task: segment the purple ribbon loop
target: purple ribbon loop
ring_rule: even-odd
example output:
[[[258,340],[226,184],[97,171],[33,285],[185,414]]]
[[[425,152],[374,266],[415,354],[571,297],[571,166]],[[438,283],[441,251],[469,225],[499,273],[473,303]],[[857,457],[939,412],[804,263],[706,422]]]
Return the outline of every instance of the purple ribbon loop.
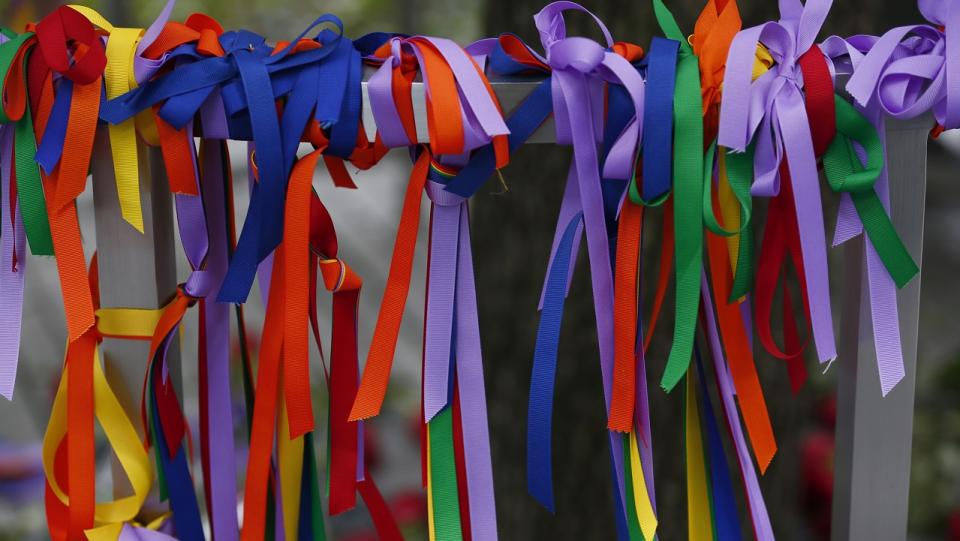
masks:
[[[392,70],[401,64],[403,51],[414,54],[420,66],[425,64],[420,42],[425,41],[440,54],[453,73],[461,106],[460,112],[464,128],[464,152],[490,144],[494,136],[510,134],[500,112],[497,103],[488,91],[481,74],[469,53],[453,41],[442,38],[420,36],[411,38],[395,36],[390,38],[391,54],[385,59],[368,56],[367,61],[382,63],[368,82],[368,89],[370,104],[382,142],[389,148],[408,146],[416,143],[407,137],[393,98],[393,81]],[[429,75],[423,70],[423,81],[428,97],[430,92]]]
[[[802,73],[797,63],[800,56],[811,47],[832,3],[828,0],[808,0],[804,5],[797,0],[780,0],[782,19],[778,22],[770,22],[741,31],[733,40],[727,59],[718,141],[720,145],[742,152],[755,140],[755,180],[751,192],[758,196],[773,196],[779,192],[779,171],[782,161],[786,159],[795,188],[794,192],[814,338],[820,362],[829,362],[837,357],[829,292],[824,221],[822,211],[817,163],[804,102]],[[778,62],[754,82],[752,75],[755,48],[762,43]]]

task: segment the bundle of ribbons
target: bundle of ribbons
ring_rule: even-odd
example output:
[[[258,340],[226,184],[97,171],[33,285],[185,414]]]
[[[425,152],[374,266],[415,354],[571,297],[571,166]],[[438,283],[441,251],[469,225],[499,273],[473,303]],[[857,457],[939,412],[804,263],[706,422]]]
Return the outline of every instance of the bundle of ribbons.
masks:
[[[551,424],[561,320],[581,241],[585,236],[606,410],[615,521],[620,539],[655,539],[658,528],[649,399],[647,354],[666,299],[673,290],[673,340],[658,377],[663,392],[682,386],[689,538],[742,539],[737,500],[744,499],[755,538],[774,539],[758,480],[778,450],[755,363],[754,340],[786,366],[794,393],[805,384],[807,345],[824,365],[836,359],[821,178],[840,201],[834,246],[864,234],[870,306],[882,394],[905,378],[895,293],[920,272],[890,221],[884,121],[934,114],[937,132],[960,126],[955,43],[946,37],[960,22],[960,2],[919,0],[929,24],[897,28],[884,35],[816,40],[832,0],[779,0],[781,19],[743,30],[735,0],[709,0],[688,37],[662,0],[651,0],[663,36],[646,47],[614,39],[602,21],[574,2],[556,1],[533,16],[542,49],[508,33],[463,47],[445,38],[379,33],[349,40],[339,19],[324,14],[293,40],[273,44],[249,30],[227,31],[205,14],[172,21],[173,0],[147,29],[116,27],[90,8],[70,5],[0,37],[0,165],[3,191],[0,195],[0,394],[11,399],[18,357],[27,253],[56,259],[68,331],[66,354],[43,445],[48,528],[53,540],[218,539],[326,539],[325,517],[355,508],[359,492],[381,539],[401,539],[401,533],[366,464],[363,421],[381,412],[413,274],[423,195],[430,201],[422,375],[422,471],[431,540],[498,538],[478,310],[470,237],[469,200],[551,116],[556,143],[573,149],[539,306],[529,306],[528,318],[539,314],[527,417],[527,469],[529,494],[553,512]],[[97,255],[84,253],[76,202],[86,186],[95,144],[109,153],[123,225],[144,234],[142,162],[156,155],[168,180],[189,274],[161,308],[101,307]],[[357,189],[347,166],[370,169],[392,148],[406,148],[412,164],[384,292],[361,378],[358,305],[363,281],[342,258],[331,213],[311,186],[321,159],[337,188]],[[199,446],[195,448],[171,365],[185,317],[193,307],[198,316]],[[138,413],[124,408],[118,395],[138,394],[106,377],[99,349],[104,338],[149,342]],[[112,500],[96,501],[96,418],[130,490]],[[311,336],[328,391],[325,463],[318,464],[311,384]],[[249,209],[237,223],[228,146],[227,139],[247,141]],[[487,75],[539,81],[530,95],[506,114]],[[248,347],[243,306],[256,280],[267,305],[258,349]],[[231,371],[242,378],[249,452],[245,466],[237,462]],[[594,18],[604,41],[567,36],[564,17],[571,10]],[[323,356],[317,302],[319,282],[332,296],[329,356]],[[659,244],[659,276],[650,284],[640,276],[643,243]],[[240,341],[240,364],[231,363],[231,317]],[[662,220],[655,238],[644,239],[645,221]],[[737,477],[729,472],[725,445],[734,448]],[[766,206],[765,224],[754,219],[754,200]],[[421,86],[426,106],[420,115],[413,104]],[[363,126],[365,104],[376,126]]]

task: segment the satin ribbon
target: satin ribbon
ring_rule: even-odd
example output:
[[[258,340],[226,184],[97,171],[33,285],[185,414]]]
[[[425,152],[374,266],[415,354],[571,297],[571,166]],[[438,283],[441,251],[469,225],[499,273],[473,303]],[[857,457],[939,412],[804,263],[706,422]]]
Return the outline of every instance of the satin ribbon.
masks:
[[[836,350],[830,305],[824,228],[816,163],[800,80],[799,57],[812,46],[831,5],[831,0],[814,0],[802,5],[798,0],[780,0],[781,20],[743,30],[734,38],[728,55],[721,108],[718,144],[742,153],[755,138],[755,180],[752,190],[754,196],[773,196],[779,191],[778,172],[781,161],[786,160],[795,186],[794,190],[814,338],[819,360],[823,363],[835,360]],[[778,61],[768,72],[751,82],[752,54],[761,41]]]

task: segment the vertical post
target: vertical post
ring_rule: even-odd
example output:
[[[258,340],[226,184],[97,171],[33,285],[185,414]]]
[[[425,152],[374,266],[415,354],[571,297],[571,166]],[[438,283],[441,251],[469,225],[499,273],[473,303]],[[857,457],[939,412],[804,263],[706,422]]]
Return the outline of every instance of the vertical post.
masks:
[[[143,235],[124,221],[121,215],[107,129],[98,129],[91,166],[93,182],[99,278],[101,286],[100,299],[103,307],[156,309],[163,306],[173,298],[176,290],[176,276],[172,204],[160,149],[138,144],[138,159],[140,166],[140,184],[144,229]],[[149,351],[149,342],[107,338],[101,347],[106,375],[124,410],[143,437],[144,429],[140,422],[139,403]],[[129,495],[131,489],[118,463],[113,461],[114,492],[116,496]],[[180,385],[179,349],[176,342],[170,348],[168,360],[175,387]]]
[[[901,540],[906,539],[916,373],[920,283],[919,275],[898,293],[899,319],[906,376],[886,397],[882,397],[874,347],[865,269],[863,237],[850,241],[846,251],[841,340],[838,360],[839,368],[834,489],[832,516],[832,540]],[[922,253],[926,180],[926,147],[932,122],[928,115],[911,121],[889,121],[887,127],[887,151],[892,219],[908,250],[919,265]]]

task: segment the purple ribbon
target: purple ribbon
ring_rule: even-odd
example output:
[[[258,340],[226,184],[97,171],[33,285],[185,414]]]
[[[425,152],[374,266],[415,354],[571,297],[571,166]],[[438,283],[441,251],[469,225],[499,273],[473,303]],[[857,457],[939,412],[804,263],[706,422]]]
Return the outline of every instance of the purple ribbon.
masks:
[[[146,528],[124,524],[116,541],[175,541],[176,538],[163,532]]]
[[[230,389],[230,347],[229,304],[216,302],[213,297],[220,287],[228,267],[225,184],[223,178],[225,156],[221,150],[219,141],[205,141],[202,180],[194,146],[190,145],[191,157],[200,196],[175,194],[175,206],[182,245],[192,271],[184,285],[184,291],[193,298],[205,298],[204,309],[206,340],[200,347],[205,348],[207,379],[207,410],[209,420],[206,437],[211,455],[209,476],[211,501],[208,502],[213,529],[218,539],[228,541],[240,538],[236,509],[237,489],[232,396]],[[204,133],[226,132],[226,120],[224,114],[202,114]],[[213,92],[202,110],[215,111],[222,108],[219,92]],[[187,129],[191,142],[193,126],[188,123]]]
[[[929,58],[927,54],[910,56],[910,51],[943,51],[942,40],[929,41],[940,33],[927,25],[890,30],[884,37],[859,36],[846,40],[835,36],[827,39],[821,48],[832,61],[833,76],[853,73],[847,87],[859,104],[859,108],[874,125],[885,147],[885,113],[898,117],[915,116],[930,108],[942,83],[932,83],[924,90],[917,80],[903,79],[904,71],[896,66],[899,61],[909,59],[906,63],[915,63],[919,59],[929,67],[943,65],[943,59]],[[905,376],[897,303],[897,287],[884,266],[869,237],[864,237],[867,275],[874,343],[882,394],[886,396]],[[844,193],[841,197],[833,245],[838,246],[863,233],[863,226],[848,194]],[[888,172],[886,161],[875,186],[879,198],[889,214],[889,189]],[[903,45],[901,40],[908,33],[917,34],[907,40],[914,48]],[[888,96],[899,95],[899,101],[884,100],[883,96]],[[895,67],[893,72],[885,71],[890,66]],[[944,78],[941,72],[933,80]],[[947,101],[941,97],[936,100],[941,103]]]
[[[613,39],[603,22],[579,4],[562,1],[551,3],[533,17],[546,53],[546,61],[552,70],[551,81],[557,144],[573,145],[574,157],[570,167],[551,253],[551,262],[570,219],[583,211],[583,229],[586,233],[605,402],[609,410],[613,372],[613,279],[608,232],[606,227],[597,146],[603,135],[604,87],[607,82],[623,85],[633,101],[635,114],[614,144],[605,164],[603,173],[605,178],[628,179],[633,173],[633,162],[642,133],[642,117],[635,112],[643,112],[645,81],[628,61],[591,40],[580,37],[567,37],[563,12],[569,10],[581,11],[591,16],[598,24],[609,48],[613,45]],[[608,435],[621,505],[626,506],[621,435],[611,431]],[[575,242],[567,277],[572,274],[579,242]]]
[[[426,191],[432,203],[429,274],[429,288],[427,302],[424,378],[424,414],[426,423],[446,405],[449,385],[451,343],[454,349],[464,444],[464,456],[472,538],[479,540],[497,540],[496,519],[478,314],[469,229],[467,199],[443,190],[444,184],[429,181]]]
[[[735,451],[747,494],[747,502],[756,537],[760,541],[771,541],[775,538],[762,493],[741,426],[734,398],[735,392],[733,382],[724,355],[721,343],[712,299],[709,290],[706,274],[702,272],[702,296],[707,325],[707,332],[713,360],[715,376],[718,383],[723,411],[734,442]]]
[[[495,102],[488,93],[481,74],[469,53],[450,39],[420,36],[415,38],[394,37],[390,39],[391,55],[385,59],[370,57],[366,60],[382,63],[368,82],[369,101],[383,143],[389,148],[409,146],[417,141],[409,141],[394,102],[392,90],[392,70],[399,65],[404,51],[411,53],[416,57],[420,65],[424,65],[424,58],[418,41],[425,40],[441,55],[453,73],[461,105],[461,117],[464,128],[464,153],[488,144],[496,135],[507,135],[509,131]],[[428,73],[423,69],[422,76],[427,97],[431,91]]]
[[[754,196],[775,196],[779,191],[779,167],[786,158],[794,187],[794,194],[814,338],[820,362],[829,362],[837,357],[831,310],[824,224],[816,159],[802,92],[802,74],[797,61],[812,45],[831,5],[832,0],[808,0],[805,5],[796,0],[780,0],[781,21],[762,24],[739,32],[733,40],[727,59],[718,138],[719,144],[736,151],[743,151],[755,140],[755,180],[751,191]],[[777,62],[770,70],[752,82],[754,55],[758,43],[764,44]]]
[[[27,255],[23,225],[18,203],[11,205],[10,194],[11,175],[13,164],[13,126],[1,126],[0,131],[0,170],[2,170],[2,194],[0,194],[0,220],[2,224],[0,228],[0,394],[8,400],[12,400],[18,364],[21,334],[23,294]]]
[[[166,53],[161,57],[157,59],[144,58],[143,54],[148,47],[155,41],[162,31],[171,14],[177,0],[167,0],[167,2],[154,22],[148,27],[138,43],[133,61],[135,79],[140,84],[152,77],[156,72],[166,61],[168,55]]]

